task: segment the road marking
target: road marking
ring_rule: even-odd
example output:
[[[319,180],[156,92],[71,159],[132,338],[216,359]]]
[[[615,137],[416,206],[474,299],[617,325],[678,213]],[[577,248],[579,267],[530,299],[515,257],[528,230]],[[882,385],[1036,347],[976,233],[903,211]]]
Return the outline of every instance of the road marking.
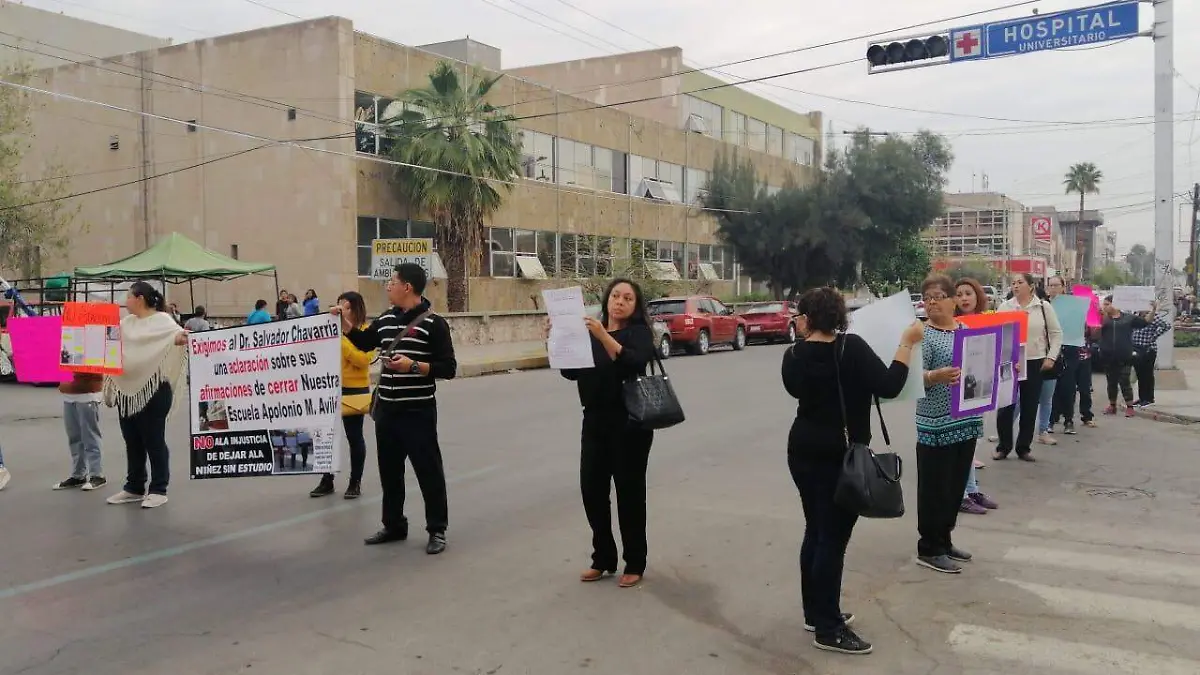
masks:
[[[1037,672],[1041,670],[1082,673],[1089,675],[1128,675],[1132,673],[1152,673],[1156,675],[1195,675],[1200,672],[1200,662],[1180,658],[1154,655],[1103,646],[1071,642],[1045,637],[1040,637],[960,623],[951,631],[948,641],[953,651],[974,658],[986,658],[1020,663],[1022,672]]]
[[[1001,582],[1009,584],[1036,595],[1047,605],[1055,611],[1066,615],[1083,618],[1095,618],[1182,628],[1200,632],[1200,608],[1178,603],[1151,600],[1079,589],[1056,587],[1011,579],[997,578]]]
[[[1138,577],[1143,579],[1161,582],[1166,585],[1181,585],[1200,587],[1200,565],[1183,563],[1178,564],[1142,557],[1137,559],[1092,553],[1032,547],[1014,547],[1003,555],[1004,561],[1056,567],[1076,571]],[[1171,556],[1163,554],[1157,557],[1169,557],[1182,560],[1188,556]]]
[[[197,550],[256,536],[339,513],[359,508],[369,504],[379,503],[382,499],[381,494],[367,498],[273,522],[172,547],[152,551],[117,561],[93,566],[56,576],[0,590],[0,601],[26,595],[34,592],[116,571],[182,555]],[[447,480],[448,485],[476,478],[494,471],[502,465],[493,465],[454,476]]]
[[[1026,527],[1037,532],[1070,535],[1071,539],[1084,540],[1099,544],[1122,547],[1136,547],[1194,555],[1200,555],[1200,542],[1192,535],[1183,535],[1169,530],[1157,529],[1131,528],[1110,523],[1094,523],[1066,522],[1039,518],[1031,521]]]

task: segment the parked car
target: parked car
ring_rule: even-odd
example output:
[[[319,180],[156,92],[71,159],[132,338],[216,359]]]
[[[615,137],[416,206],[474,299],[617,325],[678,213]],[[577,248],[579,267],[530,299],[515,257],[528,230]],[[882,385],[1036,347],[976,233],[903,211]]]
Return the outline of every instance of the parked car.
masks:
[[[666,359],[670,357],[673,352],[674,348],[669,327],[663,321],[657,320],[653,320],[652,325],[652,330],[657,350],[661,358]],[[588,315],[599,319],[601,315],[601,306],[598,304],[586,306],[585,311]]]
[[[684,346],[694,354],[702,355],[707,353],[712,345],[728,344],[740,352],[746,346],[747,324],[745,319],[735,314],[733,310],[712,296],[689,296],[657,299],[647,304],[652,317],[663,322],[668,326],[672,342]]]
[[[747,340],[761,340],[768,343],[772,343],[782,340],[794,342],[797,336],[797,313],[791,303],[783,301],[765,302],[744,303],[734,306],[735,313],[745,319],[747,326]]]

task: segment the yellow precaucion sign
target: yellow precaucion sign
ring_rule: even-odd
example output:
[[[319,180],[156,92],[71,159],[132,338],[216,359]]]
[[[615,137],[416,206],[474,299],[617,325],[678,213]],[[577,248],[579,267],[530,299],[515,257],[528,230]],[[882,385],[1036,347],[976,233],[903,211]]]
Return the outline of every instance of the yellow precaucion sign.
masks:
[[[432,239],[378,239],[372,241],[373,251],[373,256],[398,255],[430,255],[432,251]]]
[[[378,280],[388,280],[398,265],[408,263],[419,264],[430,277],[433,272],[433,240],[429,238],[406,238],[402,239],[372,239],[371,256],[371,278]]]

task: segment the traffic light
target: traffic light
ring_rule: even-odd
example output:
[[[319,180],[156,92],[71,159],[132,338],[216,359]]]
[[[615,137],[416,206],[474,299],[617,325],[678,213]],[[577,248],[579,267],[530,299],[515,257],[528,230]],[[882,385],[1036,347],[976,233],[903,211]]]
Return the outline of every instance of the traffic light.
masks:
[[[949,34],[938,34],[936,35],[897,39],[869,44],[866,54],[869,73],[899,70],[943,63],[949,59]]]

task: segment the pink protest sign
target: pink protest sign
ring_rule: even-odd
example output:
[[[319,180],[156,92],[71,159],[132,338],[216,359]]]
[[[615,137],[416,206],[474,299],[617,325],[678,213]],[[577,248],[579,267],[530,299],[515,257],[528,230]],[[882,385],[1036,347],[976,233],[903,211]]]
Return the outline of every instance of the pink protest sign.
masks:
[[[14,365],[18,381],[28,383],[58,383],[71,381],[72,373],[59,368],[62,325],[61,316],[39,316],[37,317],[13,317],[9,319],[7,328],[10,335]]]
[[[1092,328],[1101,326],[1102,320],[1099,307],[1099,299],[1094,292],[1091,287],[1084,285],[1075,285],[1072,290],[1072,295],[1079,297],[1084,297],[1089,299],[1089,308],[1085,325]]]

